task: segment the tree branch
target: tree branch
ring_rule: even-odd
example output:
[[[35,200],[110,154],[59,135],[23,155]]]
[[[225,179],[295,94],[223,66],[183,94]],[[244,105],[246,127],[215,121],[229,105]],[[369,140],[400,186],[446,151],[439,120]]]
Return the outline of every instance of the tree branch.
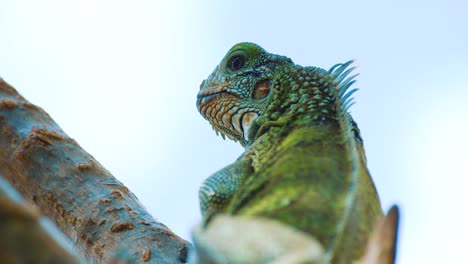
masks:
[[[52,234],[41,223],[49,220],[40,217],[38,210],[28,203],[0,176],[0,235],[0,262],[5,263],[62,263],[66,264],[71,263],[79,263],[79,259],[60,245],[59,241],[55,240]]]
[[[130,191],[117,180],[90,155],[86,152],[71,138],[67,136],[45,111],[27,101],[12,87],[0,78],[0,173],[26,198],[33,201],[40,209],[42,213],[51,218],[55,223],[75,244],[77,250],[94,262],[107,262],[117,259],[133,262],[166,263],[185,262],[189,244],[174,234],[164,225],[154,220]]]

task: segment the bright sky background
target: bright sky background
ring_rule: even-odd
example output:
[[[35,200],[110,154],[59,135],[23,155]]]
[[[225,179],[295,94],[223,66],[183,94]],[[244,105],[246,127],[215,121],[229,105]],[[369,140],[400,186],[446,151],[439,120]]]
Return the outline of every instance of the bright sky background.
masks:
[[[466,161],[468,146],[468,1],[196,1],[171,1],[49,0],[39,1],[3,0],[0,9],[0,75],[30,101],[44,108],[64,130],[134,192],[153,215],[182,237],[189,239],[190,229],[200,219],[197,193],[199,184],[213,172],[235,160],[242,152],[242,146],[218,138],[195,108],[196,93],[202,80],[206,78],[233,44],[243,41],[256,42],[271,52],[289,56],[298,64],[328,68],[336,63],[356,58],[359,68],[357,104],[350,109],[360,127],[367,151],[368,165],[381,196],[383,207],[387,209],[395,202],[403,208],[398,263],[459,263],[466,258],[468,211],[468,167]]]

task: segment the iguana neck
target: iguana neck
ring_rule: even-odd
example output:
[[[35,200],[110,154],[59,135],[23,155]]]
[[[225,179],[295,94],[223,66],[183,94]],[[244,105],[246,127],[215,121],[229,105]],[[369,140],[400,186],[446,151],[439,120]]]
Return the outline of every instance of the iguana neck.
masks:
[[[272,82],[272,94],[270,95],[268,107],[261,116],[255,120],[249,132],[249,142],[253,142],[264,133],[274,127],[280,128],[279,133],[287,134],[288,130],[312,123],[317,123],[328,120],[339,120],[341,114],[334,91],[336,84],[333,77],[326,71],[322,69],[314,67],[304,67],[296,65],[290,65],[279,69]]]

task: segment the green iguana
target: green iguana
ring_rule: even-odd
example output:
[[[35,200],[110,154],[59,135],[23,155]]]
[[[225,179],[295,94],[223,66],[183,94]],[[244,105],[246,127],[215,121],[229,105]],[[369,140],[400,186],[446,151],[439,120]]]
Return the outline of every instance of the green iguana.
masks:
[[[290,58],[269,53],[254,43],[240,43],[232,47],[211,75],[201,84],[197,99],[197,107],[203,117],[209,121],[217,133],[239,142],[245,147],[245,152],[232,164],[215,173],[202,184],[199,195],[205,227],[209,228],[217,215],[229,215],[236,217],[273,220],[316,239],[324,250],[319,263],[350,263],[362,259],[374,225],[383,215],[377,193],[366,166],[366,159],[359,130],[348,111],[352,103],[352,94],[358,89],[351,89],[356,75],[350,76],[352,61],[335,65],[328,71],[315,67],[304,67],[294,64]],[[226,262],[237,262],[226,257]]]

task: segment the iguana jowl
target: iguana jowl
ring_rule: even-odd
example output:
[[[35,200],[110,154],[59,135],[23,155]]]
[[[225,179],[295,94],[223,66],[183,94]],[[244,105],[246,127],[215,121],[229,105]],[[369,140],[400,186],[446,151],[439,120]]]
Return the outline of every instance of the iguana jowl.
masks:
[[[366,166],[366,160],[358,128],[348,112],[352,102],[351,95],[357,90],[349,88],[353,85],[355,75],[350,76],[352,69],[351,62],[336,65],[328,71],[314,67],[304,67],[294,64],[290,58],[269,53],[254,43],[240,43],[232,47],[211,75],[201,84],[197,100],[198,110],[221,135],[240,142],[246,149],[238,160],[217,172],[205,181],[200,189],[201,211],[208,226],[211,217],[217,214],[263,217],[276,220],[300,230],[318,239],[325,249],[325,262],[340,263],[349,263],[362,257],[368,238],[377,219],[383,216],[378,196]]]

